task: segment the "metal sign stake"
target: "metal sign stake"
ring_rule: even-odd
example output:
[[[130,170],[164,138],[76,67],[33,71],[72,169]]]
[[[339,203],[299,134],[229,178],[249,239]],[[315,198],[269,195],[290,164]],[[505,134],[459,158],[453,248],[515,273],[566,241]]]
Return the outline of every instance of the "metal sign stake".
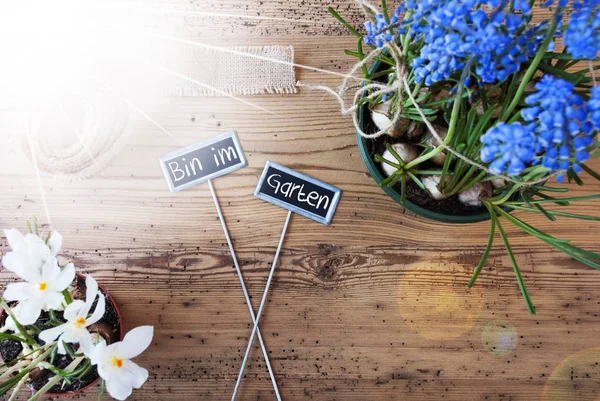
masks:
[[[224,218],[220,206],[218,199],[211,180],[209,178],[208,183],[217,212],[224,232],[235,267],[244,295],[254,326],[250,342],[254,339],[254,335],[257,334],[264,358],[275,392],[278,401],[281,401],[281,398],[276,380],[272,370],[268,354],[260,332],[258,329],[258,324],[262,310],[263,302],[256,317],[250,299],[242,274]],[[247,352],[242,366],[245,366],[247,360],[248,350]],[[273,268],[268,282],[269,283],[272,276]],[[236,383],[236,393],[239,385]],[[289,215],[291,212],[287,216],[289,221]],[[280,243],[280,248],[281,246],[282,240]],[[241,374],[243,373],[243,368]]]
[[[340,199],[342,191],[336,187],[271,161],[267,161],[262,173],[255,191],[255,196],[263,200],[289,210],[283,228],[261,301],[236,383],[232,397],[232,401],[236,399],[254,339],[258,331],[259,323],[266,301],[271,283],[279,257],[287,229],[293,212],[326,225],[330,224]]]
[[[279,242],[267,281],[266,285],[256,317],[244,357],[236,383],[232,397],[232,401],[235,401],[239,389],[247,361],[251,350],[255,335],[259,332],[259,322],[263,312],[270,286],[274,273],[287,230],[292,215],[292,211],[288,211],[288,213],[283,227]],[[259,338],[260,340],[260,333]]]
[[[258,324],[234,249],[218,199],[211,180],[218,177],[247,166],[246,159],[236,132],[231,131],[212,138],[170,152],[160,157],[159,161],[170,191],[175,192],[186,189],[207,181],[211,192],[212,196],[229,248],[234,264],[255,329]],[[260,332],[256,331],[252,335],[258,334],[259,341],[275,392],[278,401],[282,401],[270,362],[269,357]]]

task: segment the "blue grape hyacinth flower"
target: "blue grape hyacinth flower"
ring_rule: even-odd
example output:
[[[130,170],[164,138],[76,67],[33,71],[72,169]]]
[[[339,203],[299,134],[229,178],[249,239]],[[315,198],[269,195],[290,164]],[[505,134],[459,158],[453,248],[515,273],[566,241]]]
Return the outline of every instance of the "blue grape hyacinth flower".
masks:
[[[577,59],[591,59],[596,58],[600,49],[600,0],[575,0],[573,4],[573,11],[570,17],[569,22],[565,31],[564,42],[568,53]]]
[[[480,139],[484,145],[481,151],[481,160],[486,163],[490,163],[490,171],[494,174],[502,174],[506,171],[508,175],[516,176],[520,174],[526,167],[530,163],[534,160],[535,154],[535,143],[534,124],[525,125],[518,123],[514,123],[508,124],[501,122],[488,130]]]
[[[596,86],[591,89],[591,96],[587,103],[588,117],[589,122],[594,125],[594,130],[600,131],[600,86]]]
[[[536,92],[526,97],[525,102],[530,106],[522,110],[521,115],[526,122],[534,123],[537,140],[536,149],[543,166],[547,168],[552,172],[558,172],[557,182],[564,182],[564,173],[571,168],[577,173],[581,171],[579,164],[588,160],[590,156],[587,147],[592,144],[595,125],[591,120],[590,105],[585,103],[582,97],[574,92],[574,85],[568,81],[546,74],[535,86]],[[594,106],[593,100],[591,106]]]
[[[406,3],[407,10],[413,12],[410,24],[413,38],[425,41],[419,56],[412,61],[412,66],[415,70],[415,83],[424,82],[426,86],[450,78],[454,72],[461,70],[470,62],[474,64],[475,71],[483,83],[493,83],[507,79],[509,75],[518,72],[521,65],[536,54],[543,41],[543,24],[527,29],[526,25],[531,13],[529,2],[525,0],[413,0]],[[512,8],[508,11],[508,4],[512,4]]]
[[[379,48],[383,47],[385,43],[394,40],[397,34],[405,33],[405,29],[397,25],[405,8],[403,3],[397,7],[397,8],[391,17],[389,23],[386,19],[383,14],[380,13],[376,15],[376,22],[367,21],[363,24],[368,34],[363,39],[365,43],[375,46]],[[394,27],[395,29],[395,33],[393,33]]]

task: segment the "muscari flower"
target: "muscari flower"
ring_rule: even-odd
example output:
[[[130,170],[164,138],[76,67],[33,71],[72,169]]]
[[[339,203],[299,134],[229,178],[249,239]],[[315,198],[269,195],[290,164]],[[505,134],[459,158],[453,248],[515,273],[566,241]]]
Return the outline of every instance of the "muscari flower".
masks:
[[[521,115],[525,121],[534,123],[537,138],[536,152],[540,154],[542,165],[552,172],[558,172],[557,181],[561,183],[564,179],[564,172],[571,168],[578,174],[581,170],[579,163],[585,162],[590,156],[587,148],[593,141],[594,124],[590,119],[590,109],[581,96],[575,93],[573,84],[560,78],[556,78],[550,75],[546,75],[534,86],[538,91],[526,97],[525,101],[530,107],[522,109]],[[594,94],[599,92],[594,88]]]
[[[518,71],[521,64],[531,58],[538,50],[543,40],[542,33],[544,24],[525,30],[527,19],[531,12],[531,8],[526,0],[514,0],[513,11],[506,11],[509,1],[495,0],[423,0],[407,2],[407,9],[413,12],[410,24],[413,35],[424,40],[424,45],[419,56],[413,60],[412,65],[415,70],[415,81],[430,85],[442,80],[449,79],[454,72],[463,69],[470,62],[474,64],[475,71],[483,83],[492,83],[505,80],[509,75]]]
[[[64,299],[62,291],[68,287],[75,277],[74,267],[72,263],[67,264],[63,269],[59,267],[55,256],[48,256],[40,270],[35,266],[27,265],[17,265],[18,269],[12,271],[26,282],[8,284],[4,294],[5,301],[18,301],[22,306],[20,310],[18,319],[21,324],[26,325],[35,323],[39,317],[42,310],[56,310],[62,307]]]
[[[588,117],[589,121],[593,124],[596,131],[600,131],[600,86],[596,86],[591,89],[591,96],[587,104]]]
[[[403,28],[397,25],[400,20],[401,15],[404,10],[404,5],[400,4],[391,17],[389,22],[385,19],[384,15],[380,13],[376,15],[376,22],[366,21],[364,25],[367,32],[367,34],[364,38],[365,43],[381,48],[387,42],[394,40],[395,34],[391,32],[395,26],[396,34],[401,34],[405,32]]]
[[[534,124],[524,125],[517,122],[509,124],[501,122],[488,130],[480,139],[484,145],[481,151],[481,160],[486,163],[490,163],[490,171],[494,174],[503,174],[506,170],[509,175],[518,175],[525,169],[526,165],[532,162],[535,156],[535,143]]]
[[[568,53],[577,59],[592,59],[598,56],[600,49],[600,0],[575,0],[573,4],[573,9],[564,36],[564,42]]]
[[[42,331],[38,336],[46,343],[50,343],[59,337],[58,344],[58,352],[62,354],[66,353],[63,343],[81,343],[85,341],[91,341],[91,335],[87,328],[101,319],[105,312],[105,297],[98,289],[98,285],[95,279],[90,276],[86,277],[86,298],[85,302],[81,300],[75,300],[65,308],[64,317],[68,322],[56,327]],[[90,317],[89,313],[93,304],[98,296],[98,302],[94,311]]]
[[[134,329],[127,333],[122,341],[107,345],[105,341],[101,340],[98,344],[93,344],[85,341],[81,343],[82,349],[85,355],[89,357],[92,365],[97,365],[99,375],[105,382],[108,393],[114,398],[121,400],[125,400],[132,392],[133,388],[139,388],[144,384],[148,377],[148,371],[130,360],[139,355],[150,345],[153,335],[153,326],[142,326]]]

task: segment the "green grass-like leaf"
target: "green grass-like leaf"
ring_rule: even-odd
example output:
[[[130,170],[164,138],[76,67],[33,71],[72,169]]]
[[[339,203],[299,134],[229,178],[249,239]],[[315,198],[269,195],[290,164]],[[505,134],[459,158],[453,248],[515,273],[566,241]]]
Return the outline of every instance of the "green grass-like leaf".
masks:
[[[522,276],[506,234],[499,220],[497,223],[499,232],[508,254],[518,283],[519,288],[525,301],[528,310],[530,314],[535,315],[536,311],[525,285]]]
[[[0,333],[0,341],[3,340],[11,340],[19,342],[24,342],[24,339],[16,335],[11,334],[7,333]]]
[[[401,203],[404,204],[406,200],[406,175],[402,175],[401,182]]]
[[[16,375],[12,376],[0,384],[0,396],[4,396],[9,391],[26,375],[30,372],[26,370],[22,370],[18,372],[17,371]]]
[[[353,34],[362,40],[363,36],[362,34],[361,34],[351,25],[334,9],[332,7],[328,7],[328,10],[332,15],[335,18],[343,25]]]
[[[568,192],[568,188],[560,187],[551,187],[540,185],[533,185],[531,188],[538,191],[555,192],[565,193]]]
[[[98,401],[101,401],[101,399],[103,395],[105,386],[105,382],[104,379],[101,378],[99,384]]]
[[[533,205],[537,210],[543,214],[551,221],[555,221],[556,219],[553,215],[548,212],[544,207],[539,204],[535,203],[537,204],[533,204]],[[525,200],[528,204],[532,204],[529,202],[533,200],[527,193],[522,193],[522,195]]]
[[[534,236],[581,262],[595,269],[600,270],[600,265],[593,260],[600,261],[600,255],[583,249],[570,244],[568,240],[561,240],[551,236],[527,224],[506,212],[495,205],[495,210],[512,223],[526,232]]]
[[[497,216],[489,206],[487,206],[491,216],[491,222],[490,231],[487,244],[485,249],[479,262],[467,286],[469,288],[473,287],[484,266],[484,265],[488,258],[494,239],[495,235],[496,227]]]
[[[406,165],[404,161],[389,142],[386,145],[386,149],[390,152],[399,163],[402,166]]]
[[[497,206],[494,206],[495,210],[509,221],[529,234],[533,235],[543,240],[548,241],[555,243],[568,243],[569,240],[558,239],[537,229],[517,218],[513,216],[506,212],[502,209]]]
[[[415,182],[420,189],[425,190],[426,190],[426,188],[419,178],[410,171],[407,171],[408,176]]]
[[[564,217],[584,220],[593,221],[600,221],[600,217],[594,216],[577,214],[565,212],[557,211],[551,211],[547,210],[548,213],[554,216]],[[504,205],[513,209],[520,210],[537,213],[542,213],[538,210],[533,208],[520,206],[516,205],[508,204]]]
[[[558,203],[567,202],[580,201],[591,200],[600,198],[600,194],[596,194],[594,195],[590,195],[573,197],[545,199],[536,199],[529,202],[529,203],[533,204],[552,203]]]
[[[583,170],[595,179],[600,181],[600,174],[586,165],[584,164],[582,164],[580,165]]]
[[[567,171],[567,175],[569,182],[573,181],[579,186],[583,186],[584,184],[580,177],[571,169],[573,168],[569,168]]]

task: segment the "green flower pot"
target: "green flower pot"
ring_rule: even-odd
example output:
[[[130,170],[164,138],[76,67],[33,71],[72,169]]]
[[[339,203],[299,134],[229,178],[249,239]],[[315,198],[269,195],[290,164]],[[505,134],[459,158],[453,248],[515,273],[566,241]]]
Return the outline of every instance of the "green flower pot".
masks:
[[[393,199],[407,209],[419,215],[432,220],[447,223],[474,223],[489,220],[491,217],[487,209],[478,210],[469,212],[448,214],[443,213],[426,209],[408,200],[401,204],[401,192],[394,187],[381,186],[381,182],[386,178],[381,171],[377,162],[373,160],[369,147],[369,139],[366,139],[357,132],[356,134],[361,156],[375,182]],[[359,125],[363,132],[367,132],[365,117],[369,110],[367,105],[363,104],[359,110]],[[368,71],[371,73],[377,72],[382,66],[380,61],[375,61]]]

